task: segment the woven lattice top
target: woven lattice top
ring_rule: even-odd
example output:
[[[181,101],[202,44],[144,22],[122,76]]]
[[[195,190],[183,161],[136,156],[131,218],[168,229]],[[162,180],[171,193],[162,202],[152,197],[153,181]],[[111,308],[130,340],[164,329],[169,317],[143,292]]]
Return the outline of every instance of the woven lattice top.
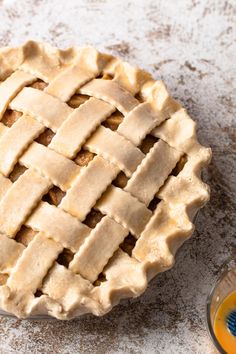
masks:
[[[0,289],[0,307],[20,317],[26,317],[33,314],[50,314],[63,320],[88,312],[101,315],[109,311],[122,298],[137,296],[145,290],[147,283],[154,275],[172,266],[177,249],[193,232],[192,220],[197,211],[209,198],[209,189],[200,179],[201,168],[209,162],[211,151],[199,144],[196,137],[195,124],[182,107],[170,97],[163,83],[152,79],[150,75],[111,56],[99,53],[92,48],[73,48],[63,51],[33,42],[29,42],[18,48],[5,48],[0,51]]]

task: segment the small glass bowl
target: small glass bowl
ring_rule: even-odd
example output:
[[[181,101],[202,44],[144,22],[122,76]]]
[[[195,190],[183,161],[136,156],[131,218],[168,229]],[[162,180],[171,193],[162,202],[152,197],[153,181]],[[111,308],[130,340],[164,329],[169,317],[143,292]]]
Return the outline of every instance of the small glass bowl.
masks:
[[[215,346],[219,352],[223,354],[227,354],[217,339],[214,332],[214,322],[217,311],[220,305],[226,297],[236,290],[236,257],[224,263],[221,269],[220,274],[215,284],[211,290],[208,296],[206,306],[206,318],[208,331],[211,338]]]

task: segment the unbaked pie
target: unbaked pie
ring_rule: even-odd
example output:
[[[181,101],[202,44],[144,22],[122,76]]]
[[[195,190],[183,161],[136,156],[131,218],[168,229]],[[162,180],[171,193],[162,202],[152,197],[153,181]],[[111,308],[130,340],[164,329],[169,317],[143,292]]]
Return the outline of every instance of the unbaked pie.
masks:
[[[92,313],[99,316],[106,313],[123,298],[135,297],[144,292],[150,279],[173,266],[175,253],[182,243],[192,234],[194,227],[192,221],[197,211],[209,198],[209,187],[200,180],[201,169],[210,161],[211,150],[200,145],[196,137],[196,126],[183,107],[169,95],[163,82],[154,80],[149,74],[107,54],[102,54],[90,47],[61,50],[31,41],[17,48],[4,48],[0,50],[0,263],[0,308],[21,318],[39,314],[48,314],[59,319],[69,319],[85,313]]]

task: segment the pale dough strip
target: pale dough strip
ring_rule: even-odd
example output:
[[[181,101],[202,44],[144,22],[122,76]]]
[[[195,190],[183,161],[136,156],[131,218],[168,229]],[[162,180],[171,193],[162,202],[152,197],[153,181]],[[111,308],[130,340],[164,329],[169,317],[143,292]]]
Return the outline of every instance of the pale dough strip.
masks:
[[[36,142],[32,142],[32,133],[39,131],[40,128],[43,129],[45,128],[33,118],[24,115],[18,119],[11,129],[1,124],[0,129],[2,128],[4,134],[0,135],[0,147],[3,146],[1,152],[3,152],[5,147],[6,152],[2,157],[3,160],[7,160],[7,156],[8,152],[14,155],[8,159],[10,161],[14,161],[14,165],[18,157],[27,144],[29,141],[31,144],[23,155],[19,158],[19,162],[29,169],[31,167],[47,178],[51,180],[53,184],[59,187],[65,192],[71,185],[73,181],[80,171],[80,167],[74,162],[43,145]],[[13,145],[10,152],[7,147],[11,140]],[[23,130],[25,123],[32,127]],[[22,142],[18,147],[15,142]],[[1,154],[0,156],[0,167],[1,165]]]
[[[96,204],[95,207],[97,209],[104,214],[105,214],[117,221],[120,224],[127,229],[134,235],[138,238],[148,221],[151,217],[152,213],[147,207],[136,198],[129,193],[115,186],[111,185]]]
[[[84,243],[79,250],[70,264],[69,268],[75,273],[79,273],[85,278],[93,282],[97,279],[97,277],[107,263],[111,256],[119,246],[119,245],[127,234],[128,230],[124,228],[116,222],[108,217],[106,215],[97,226],[91,231],[90,236],[86,239]]]
[[[0,173],[0,201],[6,193],[8,189],[12,186],[12,182],[7,178]]]
[[[141,151],[128,140],[116,132],[102,126],[100,126],[92,136],[89,140],[87,140],[84,146],[90,151],[100,155],[112,163],[118,166],[121,170],[125,172],[127,176],[131,176],[132,174],[145,156]]]
[[[116,107],[119,111],[125,115],[129,112],[136,106],[139,104],[139,101],[132,96],[129,92],[124,89],[117,83],[113,81],[107,80],[98,79],[94,79],[79,89],[79,93],[89,95],[105,101]]]
[[[38,175],[39,174],[29,168],[24,174],[20,176],[3,197],[0,202],[0,232],[4,233],[10,237],[14,237],[17,232],[20,228],[29,214],[36,204],[48,190],[51,186],[51,182],[47,179]]]
[[[60,126],[68,117],[73,111],[67,104],[52,96],[51,96],[43,91],[28,87],[24,87],[22,90],[9,104],[10,108],[25,113],[29,114],[35,118],[46,127],[50,128],[54,133]]]
[[[149,132],[156,126],[160,124],[164,119],[164,115],[162,115],[160,111],[154,110],[152,105],[146,102],[141,104],[136,107],[129,113],[127,115],[118,127],[117,131],[127,139],[131,141],[134,145],[138,146]]]
[[[163,184],[166,179],[177,163],[181,156],[181,152],[178,151],[171,147],[163,141],[159,140],[148,153],[145,158],[139,166],[128,182],[124,190],[129,192],[136,197],[141,201],[147,205],[148,205],[153,198],[156,193]]]
[[[33,118],[27,115],[22,115],[13,125],[10,129],[6,128],[6,131],[0,139],[0,170],[4,175],[8,176],[12,170],[20,155],[35,138],[45,129],[43,125]]]
[[[2,136],[6,133],[9,128],[2,123],[0,121],[0,140]]]
[[[72,215],[76,216],[79,220],[83,221],[93,206],[100,197],[107,187],[117,175],[119,171],[118,167],[98,156],[94,156],[96,157],[91,161],[87,167],[83,169],[78,177],[72,186],[67,192],[66,196],[62,200],[60,207]]]
[[[28,246],[23,252],[20,258],[19,258],[8,279],[7,284],[13,291],[24,291],[24,293],[29,293],[27,292],[35,293],[40,286],[44,277],[45,276],[55,260],[56,260],[59,254],[63,250],[63,246],[51,239],[49,239],[42,233],[38,233],[33,239]]]
[[[44,232],[45,236],[52,238],[56,241],[60,242],[64,247],[64,248],[68,248],[75,252],[77,251],[84,240],[88,235],[90,231],[89,227],[82,223],[76,218],[56,207],[45,202],[40,202],[40,203],[24,224],[29,227],[30,227],[35,231],[40,231]],[[0,201],[7,191],[13,184],[9,179],[5,177],[0,174]]]
[[[45,88],[44,92],[49,94],[60,99],[60,100],[65,102],[69,100],[72,95],[76,92],[76,90],[90,80],[94,78],[95,74],[91,72],[87,71],[81,69],[80,65],[74,65],[58,74],[50,84]]]
[[[65,122],[61,125],[56,134],[53,138],[49,146],[56,151],[68,157],[73,158],[80,149],[84,142],[89,137],[99,124],[114,112],[115,108],[109,104],[103,101],[99,100],[95,98],[91,98],[88,100],[78,108],[74,110],[72,114],[68,118]]]
[[[67,213],[53,205],[51,205],[45,202],[40,202],[32,215],[26,220],[25,225],[32,228],[35,231],[40,231],[44,232],[47,237],[51,237],[56,241],[63,245],[64,248],[69,248],[72,252],[76,252],[84,241],[84,240],[88,235],[90,231],[89,227],[82,223],[76,218]]]
[[[63,266],[56,263],[49,272],[45,278],[43,283],[42,290],[44,294],[48,294],[52,299],[56,300],[63,305],[63,309],[66,311],[69,311],[76,307],[77,314],[82,314],[85,310],[85,303],[87,307],[91,302],[91,310],[97,307],[91,297],[90,293],[93,287],[89,281],[83,278],[79,274],[75,274],[71,271]],[[71,294],[73,294],[73,299],[71,295]]]
[[[0,233],[0,240],[1,244],[0,253],[0,272],[5,273],[7,273],[11,271],[11,270],[14,266],[18,258],[22,253],[25,248],[23,245],[9,238],[3,234]]]
[[[32,83],[38,79],[34,76],[28,73],[18,70],[17,70],[9,77],[2,83],[0,85],[0,95],[1,99],[0,106],[0,121],[2,117],[9,104],[9,103],[13,98],[23,87]]]
[[[38,143],[33,142],[23,155],[20,158],[20,163],[29,168],[33,168],[40,174],[44,176],[50,180],[54,185],[59,186],[61,190],[66,191],[72,184],[74,180],[80,172],[81,168],[74,162],[60,154]]]

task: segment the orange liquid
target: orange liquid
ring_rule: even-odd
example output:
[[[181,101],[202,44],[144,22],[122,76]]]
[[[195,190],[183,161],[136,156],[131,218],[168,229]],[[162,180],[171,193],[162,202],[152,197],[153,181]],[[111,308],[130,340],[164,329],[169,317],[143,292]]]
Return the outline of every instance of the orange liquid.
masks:
[[[236,337],[231,334],[227,327],[226,322],[227,318],[231,311],[236,310],[236,291],[235,291],[225,298],[224,300],[219,307],[216,314],[214,322],[214,332],[216,337],[224,350],[229,354],[236,354]]]

